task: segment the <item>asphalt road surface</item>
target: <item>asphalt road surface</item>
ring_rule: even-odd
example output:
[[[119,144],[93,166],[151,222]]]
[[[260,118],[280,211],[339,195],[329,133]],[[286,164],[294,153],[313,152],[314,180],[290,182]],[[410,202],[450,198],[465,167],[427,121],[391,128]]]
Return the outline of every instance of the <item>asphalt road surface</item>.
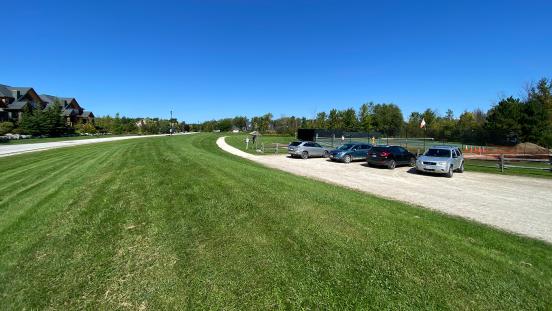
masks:
[[[388,198],[405,202],[439,211],[448,214],[466,218],[519,234],[543,240],[552,243],[552,179],[546,179],[471,172],[456,173],[453,178],[416,174],[411,167],[399,167],[394,170],[367,167],[364,162],[356,162],[348,164],[335,163],[323,158],[301,159],[290,158],[285,155],[254,155],[246,153],[227,144],[223,136],[216,141],[219,147],[228,152],[272,168]]]

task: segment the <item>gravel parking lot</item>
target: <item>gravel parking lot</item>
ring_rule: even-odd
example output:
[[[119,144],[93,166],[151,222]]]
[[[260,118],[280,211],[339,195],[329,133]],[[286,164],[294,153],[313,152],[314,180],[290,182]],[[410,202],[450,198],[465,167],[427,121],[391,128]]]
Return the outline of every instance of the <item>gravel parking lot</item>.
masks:
[[[463,217],[512,232],[543,240],[552,243],[552,180],[470,172],[456,173],[452,179],[436,176],[416,174],[411,167],[400,167],[394,170],[367,167],[364,162],[356,162],[349,164],[335,163],[323,158],[305,160],[292,158],[282,155],[267,155],[259,156],[246,153],[228,145],[223,136],[217,140],[217,145],[225,151],[267,166],[295,174],[389,198],[429,208],[448,214]]]

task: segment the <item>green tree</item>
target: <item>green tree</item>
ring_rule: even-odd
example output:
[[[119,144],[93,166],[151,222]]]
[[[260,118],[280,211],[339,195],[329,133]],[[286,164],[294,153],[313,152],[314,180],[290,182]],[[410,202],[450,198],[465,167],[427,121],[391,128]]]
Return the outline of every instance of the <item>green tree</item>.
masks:
[[[417,112],[412,112],[409,117],[407,125],[407,135],[410,137],[423,137],[424,135],[424,130],[420,128],[420,126],[423,117],[421,113]]]
[[[370,132],[372,129],[372,121],[373,107],[374,105],[371,101],[370,103],[366,103],[361,105],[359,109],[358,117],[359,119],[359,127],[362,131],[366,132]]]
[[[328,120],[328,128],[331,129],[341,129],[342,127],[342,123],[339,115],[337,109],[331,109],[329,113]]]
[[[378,104],[374,106],[373,123],[374,126],[377,131],[382,132],[386,135],[391,136],[395,136],[399,134],[403,124],[403,117],[402,113],[400,109],[397,105],[393,104]]]
[[[549,146],[552,145],[552,141],[549,140],[552,130],[552,81],[542,78],[535,86],[531,86],[528,91],[527,101],[524,106],[521,122],[522,128],[522,137],[524,141],[529,141]]]
[[[315,121],[315,127],[319,128],[320,129],[326,129],[327,127],[327,117],[326,112],[321,112],[317,114]]]
[[[244,116],[235,116],[232,121],[232,125],[239,129],[239,130],[243,131],[247,130],[247,128],[248,118]]]
[[[231,130],[233,125],[233,119],[227,118],[223,119],[222,119],[217,122],[217,129],[223,132],[227,132]]]
[[[487,117],[487,122],[485,128],[489,133],[491,141],[499,144],[512,143],[516,142],[518,138],[522,137],[522,128],[521,124],[523,109],[522,102],[516,98],[511,97],[501,100],[500,102],[489,110]]]
[[[350,108],[343,111],[342,114],[343,129],[347,131],[356,131],[358,128],[358,120],[357,118],[355,109],[351,108]]]

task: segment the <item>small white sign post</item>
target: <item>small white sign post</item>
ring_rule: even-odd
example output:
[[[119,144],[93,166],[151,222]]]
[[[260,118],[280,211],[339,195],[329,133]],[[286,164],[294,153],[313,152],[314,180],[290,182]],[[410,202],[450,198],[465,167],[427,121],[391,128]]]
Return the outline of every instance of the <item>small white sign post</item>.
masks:
[[[245,140],[246,144],[246,150],[248,150],[249,139],[248,136]]]

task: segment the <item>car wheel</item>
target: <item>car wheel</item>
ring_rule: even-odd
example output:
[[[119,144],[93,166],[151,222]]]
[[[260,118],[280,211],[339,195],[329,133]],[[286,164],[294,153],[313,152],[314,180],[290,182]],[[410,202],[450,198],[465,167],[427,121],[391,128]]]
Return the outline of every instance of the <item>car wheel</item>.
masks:
[[[463,173],[464,171],[464,162],[462,162],[458,170],[459,173]]]
[[[446,177],[451,178],[453,177],[453,169],[452,164],[449,168],[448,172],[446,173]]]
[[[325,158],[329,158],[330,155],[328,151],[324,151],[324,153],[323,157]]]
[[[396,164],[395,160],[390,160],[388,163],[387,167],[392,170],[395,169],[396,165]]]
[[[301,154],[301,158],[304,159],[308,159],[309,156],[307,151],[303,151]]]
[[[344,158],[344,163],[349,163],[353,160],[352,159],[350,155],[346,155]]]
[[[411,158],[409,162],[410,167],[415,167],[416,165],[416,160],[415,158]]]

